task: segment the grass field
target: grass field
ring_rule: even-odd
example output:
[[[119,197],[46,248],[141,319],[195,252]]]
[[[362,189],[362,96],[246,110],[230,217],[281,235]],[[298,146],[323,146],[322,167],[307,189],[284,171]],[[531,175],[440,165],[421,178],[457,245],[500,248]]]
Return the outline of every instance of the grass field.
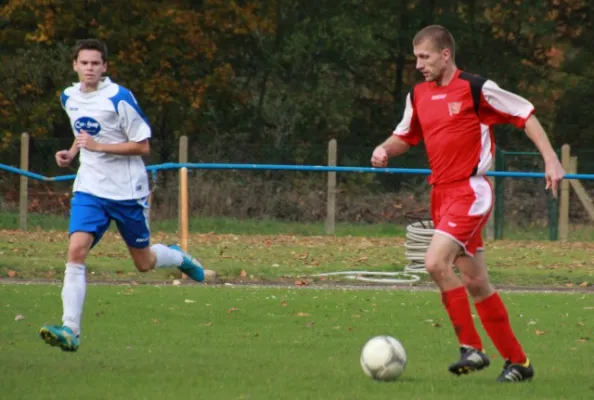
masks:
[[[308,288],[271,289],[238,287],[172,286],[118,286],[90,285],[88,292],[81,347],[78,353],[64,353],[43,343],[36,334],[40,324],[56,322],[60,316],[59,285],[5,285],[0,287],[1,303],[0,312],[2,399],[297,399],[457,399],[480,395],[480,399],[590,399],[594,397],[593,327],[594,296],[581,294],[504,294],[516,332],[534,363],[537,376],[531,384],[503,384],[494,383],[503,363],[487,340],[485,349],[493,358],[493,365],[485,371],[460,378],[448,375],[447,365],[458,356],[454,335],[440,307],[438,293],[377,290],[320,290]],[[390,334],[400,339],[408,352],[408,364],[400,380],[392,383],[375,382],[365,376],[359,366],[360,350],[367,339],[378,334]],[[15,322],[15,315],[21,315],[25,318]]]
[[[88,259],[89,281],[80,352],[69,354],[47,346],[38,337],[38,328],[45,323],[59,323],[61,315],[60,284],[63,275],[67,234],[43,218],[43,228],[25,232],[8,229],[0,230],[0,393],[0,399],[277,399],[456,399],[480,395],[480,399],[594,399],[594,342],[594,246],[591,242],[501,241],[486,243],[492,279],[499,287],[580,289],[573,293],[503,293],[516,333],[534,362],[537,376],[531,384],[503,385],[494,382],[503,363],[481,329],[488,354],[493,357],[493,365],[484,372],[460,378],[450,376],[446,366],[457,358],[457,343],[436,291],[423,283],[425,290],[400,291],[386,286],[340,286],[340,279],[317,278],[318,273],[347,270],[398,271],[405,265],[403,231],[394,226],[338,225],[336,236],[323,236],[323,226],[312,224],[283,224],[272,222],[202,221],[205,225],[191,229],[189,248],[228,285],[172,284],[178,271],[162,270],[145,274],[136,273],[119,236],[111,230]],[[410,360],[400,381],[379,384],[364,375],[359,365],[359,353],[367,338],[386,333],[402,340]],[[154,242],[178,243],[174,225],[163,224],[160,230],[153,224]],[[238,283],[280,283],[278,288],[247,287]],[[27,283],[43,281],[55,284]]]
[[[322,236],[278,233],[254,235],[247,234],[191,233],[189,243],[189,250],[203,261],[206,267],[216,270],[221,281],[293,281],[297,279],[316,280],[316,274],[352,270],[385,271],[401,271],[408,262],[404,255],[404,235],[384,236],[369,232],[369,236],[357,235]],[[497,285],[514,286],[591,286],[594,281],[594,242],[553,243],[544,241],[496,241],[487,244],[487,258],[492,279]],[[0,229],[0,278],[62,280],[67,240],[67,234],[63,231],[48,231],[38,230],[27,232]],[[161,270],[141,275],[135,271],[122,241],[116,233],[109,232],[91,254],[88,260],[89,279],[94,280],[131,280],[151,282],[170,281],[178,276],[177,271]],[[179,242],[177,235],[158,231],[153,237],[154,242],[172,243]]]

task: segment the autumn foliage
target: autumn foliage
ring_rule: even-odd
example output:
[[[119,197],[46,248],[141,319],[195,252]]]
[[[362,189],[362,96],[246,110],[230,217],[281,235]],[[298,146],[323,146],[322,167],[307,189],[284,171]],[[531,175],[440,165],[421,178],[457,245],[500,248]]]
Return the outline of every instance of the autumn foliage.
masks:
[[[594,93],[592,6],[587,0],[468,1],[456,2],[371,0],[363,2],[319,0],[284,0],[242,1],[212,0],[128,1],[124,2],[44,0],[11,0],[0,3],[0,41],[2,48],[0,107],[0,146],[26,131],[36,138],[67,138],[71,133],[58,101],[60,91],[76,78],[71,68],[71,46],[80,38],[97,37],[106,41],[110,50],[108,75],[135,93],[150,120],[164,162],[171,157],[177,136],[187,135],[209,154],[229,161],[262,158],[281,153],[285,162],[319,162],[319,156],[312,151],[314,145],[324,146],[329,138],[336,137],[345,145],[369,147],[386,137],[400,116],[404,96],[419,77],[415,71],[410,42],[416,30],[433,22],[447,26],[457,38],[459,67],[487,77],[530,98],[537,107],[537,112],[558,145],[587,138],[586,146],[594,147],[594,140],[584,133],[594,121],[584,106]],[[503,128],[498,142],[504,146],[516,147],[528,144],[522,136]]]

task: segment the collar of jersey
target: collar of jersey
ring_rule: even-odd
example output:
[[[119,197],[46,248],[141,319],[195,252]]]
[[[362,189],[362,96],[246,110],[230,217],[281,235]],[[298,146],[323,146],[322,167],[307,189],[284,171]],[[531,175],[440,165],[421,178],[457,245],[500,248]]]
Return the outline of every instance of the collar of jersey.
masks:
[[[102,77],[100,81],[97,90],[93,92],[85,93],[83,94],[88,94],[97,92],[112,84],[112,82],[109,77]],[[80,90],[81,84],[80,82],[79,82],[75,84],[74,84],[77,88],[80,93],[84,93]]]
[[[437,86],[435,82],[431,82],[431,88],[437,90],[443,89],[449,87],[459,76],[462,71],[458,68],[457,68],[451,80],[447,85],[441,86]]]

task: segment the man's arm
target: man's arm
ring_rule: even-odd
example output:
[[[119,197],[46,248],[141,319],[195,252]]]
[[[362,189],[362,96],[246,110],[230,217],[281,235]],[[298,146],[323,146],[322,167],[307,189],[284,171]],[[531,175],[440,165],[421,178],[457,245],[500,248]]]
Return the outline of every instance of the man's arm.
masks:
[[[526,135],[530,138],[537,148],[543,157],[544,161],[550,160],[557,159],[557,155],[552,146],[544,129],[538,120],[535,115],[531,115],[526,122],[525,127],[525,131]]]
[[[545,162],[545,171],[546,189],[551,189],[553,196],[556,197],[558,185],[565,173],[558,158],[556,153],[550,143],[546,133],[538,120],[534,115],[534,106],[527,100],[522,97],[501,88],[492,81],[487,80],[483,86],[480,107],[479,117],[482,123],[489,125],[506,123],[510,123],[519,128],[523,128],[526,134],[533,142],[541,154]]]
[[[563,179],[565,172],[559,160],[557,155],[552,146],[544,129],[538,120],[535,115],[531,115],[526,122],[525,128],[525,132],[535,145],[545,161],[545,171],[546,189],[550,189],[555,199],[557,196],[559,182]]]
[[[422,137],[420,125],[413,107],[410,92],[406,98],[406,106],[403,114],[403,118],[397,126],[392,135],[381,144],[375,148],[371,160],[373,167],[383,167],[387,166],[388,160],[390,158],[398,156],[408,151],[411,146],[418,144]]]
[[[118,155],[129,156],[147,156],[150,152],[149,140],[145,139],[138,142],[133,142],[133,141],[122,143],[97,143],[86,131],[82,130],[77,136],[76,141],[78,148],[84,148],[90,151],[97,152],[101,152]]]
[[[71,157],[72,158],[73,158],[77,155],[79,151],[79,147],[77,144],[76,138],[72,144],[69,150],[68,151]]]
[[[410,149],[410,145],[405,142],[399,137],[396,135],[392,135],[388,139],[383,142],[380,146],[384,148],[389,158],[395,157],[401,155],[405,153]]]
[[[150,153],[150,146],[149,141],[150,140],[146,139],[140,142],[132,142],[113,144],[107,144],[97,143],[97,150],[95,151],[101,152],[119,155],[132,156],[136,155],[139,156],[148,156]]]

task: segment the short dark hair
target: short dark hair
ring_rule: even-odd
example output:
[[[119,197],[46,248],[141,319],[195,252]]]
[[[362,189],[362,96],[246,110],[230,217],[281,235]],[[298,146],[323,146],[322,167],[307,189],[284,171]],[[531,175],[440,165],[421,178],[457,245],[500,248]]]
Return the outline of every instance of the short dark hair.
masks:
[[[103,62],[107,62],[107,48],[106,44],[102,41],[98,39],[83,39],[77,41],[73,49],[73,60],[77,60],[80,50],[96,50],[101,53]]]
[[[415,36],[413,40],[413,45],[415,46],[426,40],[430,40],[437,48],[439,50],[449,49],[451,51],[451,55],[452,59],[455,59],[455,42],[453,36],[445,27],[438,25],[430,25],[420,30]]]

